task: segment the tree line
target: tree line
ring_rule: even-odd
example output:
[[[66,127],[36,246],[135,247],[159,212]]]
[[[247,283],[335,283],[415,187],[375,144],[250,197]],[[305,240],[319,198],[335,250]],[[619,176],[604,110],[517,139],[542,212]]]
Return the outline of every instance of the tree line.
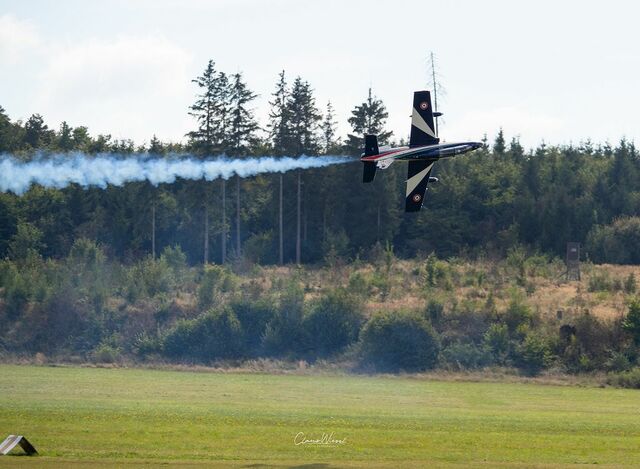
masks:
[[[173,184],[130,183],[123,187],[48,189],[36,186],[20,197],[9,193],[0,194],[0,256],[15,258],[31,251],[46,257],[62,258],[68,254],[76,238],[97,240],[112,257],[128,262],[150,256],[154,258],[167,246],[180,246],[190,263],[303,263],[364,258],[389,242],[401,257],[433,252],[442,257],[454,255],[503,255],[509,248],[519,245],[553,255],[562,255],[567,241],[584,242],[586,255],[595,261],[640,262],[636,240],[640,240],[638,214],[640,203],[640,157],[634,143],[624,140],[616,144],[541,145],[525,150],[516,137],[506,138],[500,129],[492,143],[485,136],[483,148],[474,153],[438,163],[436,171],[441,183],[430,184],[424,208],[418,215],[402,213],[402,198],[406,167],[399,163],[380,173],[373,184],[362,186],[360,163],[274,175],[208,182],[180,180]],[[271,98],[268,122],[259,124],[252,106],[257,95],[248,87],[241,73],[225,74],[210,60],[202,74],[193,80],[197,98],[187,111],[194,117],[194,128],[183,143],[164,143],[154,135],[147,144],[137,145],[131,140],[114,140],[108,135],[91,136],[86,126],[72,127],[64,121],[58,129],[50,129],[38,113],[24,121],[12,121],[0,107],[0,151],[27,161],[39,152],[131,153],[146,152],[161,155],[188,153],[202,159],[223,153],[234,157],[272,155],[359,155],[365,133],[379,134],[381,143],[405,144],[385,127],[388,115],[384,103],[369,89],[362,102],[354,106],[348,121],[352,131],[343,138],[337,135],[335,114],[330,101],[321,113],[311,84],[299,76],[290,81],[284,71],[278,75]]]

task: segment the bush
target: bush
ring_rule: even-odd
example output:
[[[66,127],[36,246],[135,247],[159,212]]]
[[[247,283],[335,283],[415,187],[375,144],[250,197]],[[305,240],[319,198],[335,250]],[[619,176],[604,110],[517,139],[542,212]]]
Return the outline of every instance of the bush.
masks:
[[[243,354],[249,356],[256,356],[261,352],[263,339],[267,325],[273,319],[276,314],[276,309],[268,299],[264,299],[256,301],[251,301],[247,299],[240,299],[232,302],[230,306],[241,324],[244,335],[243,338]]]
[[[142,332],[136,336],[133,345],[133,350],[135,354],[143,358],[148,357],[146,356],[157,354],[162,351],[162,342],[160,338],[154,335],[153,336],[145,332]]]
[[[523,341],[517,348],[518,360],[518,366],[530,375],[535,375],[550,364],[552,357],[551,350],[544,338],[536,334],[528,334]]]
[[[331,292],[316,302],[304,319],[303,325],[309,341],[310,351],[314,356],[327,356],[339,352],[358,339],[358,334],[364,318],[361,303],[342,289]]]
[[[231,307],[218,310],[211,310],[197,318],[192,320],[181,320],[165,336],[163,342],[163,351],[165,355],[174,358],[190,359],[207,362],[222,358],[239,358],[242,354],[243,333],[241,325]]]
[[[457,342],[450,345],[442,350],[440,354],[439,361],[444,368],[456,370],[475,369],[484,367],[489,365],[493,362],[490,350],[486,347],[476,345],[472,343],[461,343]]]
[[[609,273],[606,271],[598,271],[596,270],[590,275],[588,283],[588,291],[592,292],[607,291],[613,291],[614,284],[610,277]]]
[[[218,265],[206,265],[203,274],[197,294],[199,306],[204,309],[213,306],[217,300],[220,293],[232,291],[235,287],[235,277],[223,267]]]
[[[630,335],[636,345],[640,345],[640,301],[636,299],[630,302],[628,312],[622,324],[623,329]]]
[[[282,287],[283,290],[280,296],[278,307],[274,315],[267,325],[263,339],[263,348],[268,355],[280,355],[299,352],[304,348],[305,339],[302,324],[303,319],[304,297],[304,291],[297,282],[293,281]]]
[[[635,368],[631,370],[618,373],[613,373],[608,376],[607,380],[607,384],[618,387],[637,389],[640,389],[640,368]]]
[[[489,349],[497,363],[503,365],[507,364],[507,360],[511,351],[511,343],[508,328],[506,324],[499,324],[495,323],[490,325],[484,336],[484,345]]]
[[[509,332],[513,334],[522,328],[522,326],[527,326],[531,325],[533,319],[533,315],[530,309],[519,297],[514,295],[514,296],[509,304],[507,309],[504,314],[504,320],[509,330]]]
[[[120,349],[111,344],[107,343],[102,343],[96,347],[92,353],[92,358],[95,362],[100,363],[114,363],[120,360],[121,356]]]
[[[172,247],[167,245],[163,251],[160,258],[171,270],[175,280],[180,280],[187,268],[186,255],[178,244]]]
[[[244,243],[243,248],[243,255],[250,261],[257,264],[276,260],[274,253],[275,252],[273,235],[272,231],[265,232],[251,235]]]
[[[419,371],[432,368],[435,366],[440,346],[438,336],[430,324],[418,314],[392,311],[374,315],[365,325],[361,333],[363,358],[364,362],[372,365],[377,369],[383,371]]]
[[[632,294],[636,292],[637,288],[637,282],[635,276],[633,272],[631,272],[627,277],[625,280],[624,285],[624,289],[625,293],[630,294]]]

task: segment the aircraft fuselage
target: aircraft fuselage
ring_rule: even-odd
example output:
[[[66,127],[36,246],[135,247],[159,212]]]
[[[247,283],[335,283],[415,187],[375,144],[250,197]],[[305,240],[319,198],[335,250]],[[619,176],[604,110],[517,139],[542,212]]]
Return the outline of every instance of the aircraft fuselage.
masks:
[[[387,149],[376,155],[364,156],[360,160],[376,162],[378,167],[382,168],[387,167],[394,161],[403,160],[409,161],[420,160],[436,160],[442,158],[450,157],[469,152],[481,147],[483,143],[477,142],[457,142],[453,143],[448,143],[411,147],[400,147]]]

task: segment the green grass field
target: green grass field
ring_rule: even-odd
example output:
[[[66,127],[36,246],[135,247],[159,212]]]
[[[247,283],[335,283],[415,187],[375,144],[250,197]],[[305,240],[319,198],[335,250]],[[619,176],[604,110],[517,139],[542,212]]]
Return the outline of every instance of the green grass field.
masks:
[[[242,467],[291,467],[318,468],[347,467],[417,467],[454,465],[511,466],[591,464],[610,465],[640,465],[640,392],[628,390],[508,383],[482,383],[431,381],[403,378],[205,373],[132,369],[102,369],[18,366],[1,365],[0,370],[0,435],[25,434],[40,451],[40,457],[0,456],[0,466],[86,467],[136,465],[153,467],[164,463]],[[322,433],[333,433],[334,439],[347,439],[343,445],[296,445],[293,440],[300,431],[309,439],[321,438]]]

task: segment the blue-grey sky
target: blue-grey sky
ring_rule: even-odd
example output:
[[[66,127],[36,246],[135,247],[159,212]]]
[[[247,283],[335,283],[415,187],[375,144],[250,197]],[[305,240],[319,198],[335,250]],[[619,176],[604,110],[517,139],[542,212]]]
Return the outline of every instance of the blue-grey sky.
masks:
[[[441,81],[447,89],[440,106],[446,117],[439,133],[446,140],[492,138],[501,125],[509,138],[517,134],[525,144],[579,142],[588,139],[598,143],[639,136],[637,111],[640,106],[640,54],[638,24],[640,8],[636,2],[617,0],[603,1],[387,0],[130,0],[92,1],[0,0],[0,103],[13,119],[24,119],[38,111],[52,128],[65,119],[72,125],[88,125],[92,134],[109,133],[116,138],[132,138],[140,144],[155,133],[163,140],[179,141],[194,125],[186,110],[197,92],[190,80],[201,72],[210,57],[225,72],[242,71],[250,87],[261,96],[254,104],[264,126],[270,98],[279,72],[284,68],[291,80],[298,74],[312,84],[321,111],[330,98],[336,110],[341,134],[347,134],[349,111],[365,98],[369,85],[385,103],[389,113],[388,126],[398,138],[409,134],[412,91],[427,87],[427,56],[432,50],[437,56]]]

